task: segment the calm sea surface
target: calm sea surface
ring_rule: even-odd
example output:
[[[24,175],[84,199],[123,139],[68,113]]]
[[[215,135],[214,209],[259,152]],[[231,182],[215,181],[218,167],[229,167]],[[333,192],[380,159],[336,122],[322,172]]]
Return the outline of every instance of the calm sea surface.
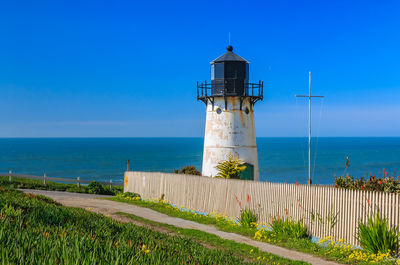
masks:
[[[111,177],[114,182],[122,182],[123,173],[126,168],[126,160],[130,159],[132,169],[140,171],[152,171],[173,172],[173,169],[191,165],[201,168],[203,142],[203,138],[47,138],[48,139],[0,139],[0,172],[7,172],[12,169],[14,173],[41,175],[45,172],[50,177],[77,178],[91,180],[108,181]],[[350,168],[347,172],[357,177],[370,173],[381,175],[383,168],[392,173],[400,169],[400,138],[320,138],[313,139],[312,168],[313,182],[321,184],[333,184],[334,174],[342,175],[345,169],[346,155],[350,156]],[[260,178],[264,181],[296,183],[306,183],[307,169],[307,138],[257,138],[260,172]]]

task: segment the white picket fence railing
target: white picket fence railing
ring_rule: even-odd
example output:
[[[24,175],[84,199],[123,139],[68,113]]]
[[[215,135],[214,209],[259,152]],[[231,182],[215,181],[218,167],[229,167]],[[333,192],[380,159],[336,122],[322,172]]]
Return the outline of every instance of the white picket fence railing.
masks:
[[[164,193],[164,198],[174,204],[207,213],[216,212],[234,218],[239,216],[241,208],[249,207],[259,215],[259,222],[269,223],[272,217],[287,218],[294,220],[303,220],[312,236],[319,237],[333,236],[337,240],[342,239],[353,245],[358,245],[355,235],[357,231],[359,220],[365,222],[370,215],[380,209],[382,215],[386,217],[391,225],[400,225],[400,215],[399,194],[394,194],[379,192],[340,189],[329,186],[315,186],[234,180],[212,178],[196,176],[153,172],[139,172],[127,171],[125,175],[125,181],[124,191],[135,192],[146,198],[160,198]]]

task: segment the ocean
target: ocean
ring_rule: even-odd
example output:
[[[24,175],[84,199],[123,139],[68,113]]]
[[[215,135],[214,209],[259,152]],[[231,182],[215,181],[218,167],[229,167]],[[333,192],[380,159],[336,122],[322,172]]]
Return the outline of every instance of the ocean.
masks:
[[[169,172],[187,165],[192,165],[201,170],[203,138],[0,138],[0,173],[7,172],[11,170],[15,173],[39,175],[46,173],[48,177],[74,178],[79,177],[84,180],[91,180],[121,182],[128,158],[131,162],[131,169],[139,171],[152,171]],[[400,138],[322,138],[312,138],[312,176],[314,184],[332,184],[336,175],[349,174],[356,177],[365,176],[371,173],[381,177],[383,169],[397,177],[396,170],[400,169]],[[308,147],[307,138],[257,138],[260,173],[260,181],[296,183],[307,183]],[[345,171],[346,156],[350,157],[350,167]]]

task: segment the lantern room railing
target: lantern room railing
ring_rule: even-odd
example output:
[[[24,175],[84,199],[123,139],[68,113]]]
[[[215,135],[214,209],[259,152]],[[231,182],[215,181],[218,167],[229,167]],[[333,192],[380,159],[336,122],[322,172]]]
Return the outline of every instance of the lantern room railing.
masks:
[[[197,82],[197,100],[201,100],[206,103],[209,98],[220,97],[250,97],[254,103],[259,100],[263,100],[263,84],[262,80],[257,83],[247,83],[240,80],[225,80],[218,81],[220,80],[212,81],[211,83],[206,81],[202,83]]]

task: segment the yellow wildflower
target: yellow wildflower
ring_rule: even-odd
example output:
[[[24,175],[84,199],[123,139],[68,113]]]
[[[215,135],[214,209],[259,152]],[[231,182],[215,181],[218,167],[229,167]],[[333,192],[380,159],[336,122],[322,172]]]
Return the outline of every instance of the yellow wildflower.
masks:
[[[143,245],[142,246],[142,251],[147,254],[150,252],[150,251],[145,244]]]

